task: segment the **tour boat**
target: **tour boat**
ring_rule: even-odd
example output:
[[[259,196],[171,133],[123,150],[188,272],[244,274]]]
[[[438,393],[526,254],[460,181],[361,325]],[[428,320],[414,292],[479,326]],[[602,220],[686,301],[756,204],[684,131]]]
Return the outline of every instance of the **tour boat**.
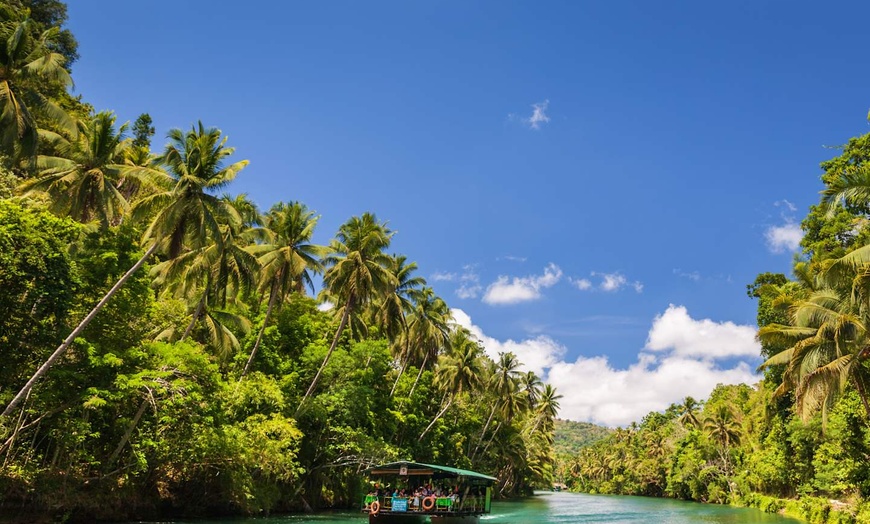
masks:
[[[491,506],[492,488],[497,479],[477,472],[444,466],[403,461],[372,467],[365,472],[371,480],[371,489],[363,501],[362,511],[368,513],[370,524],[415,524],[429,521],[433,524],[477,524],[481,515],[490,513]]]

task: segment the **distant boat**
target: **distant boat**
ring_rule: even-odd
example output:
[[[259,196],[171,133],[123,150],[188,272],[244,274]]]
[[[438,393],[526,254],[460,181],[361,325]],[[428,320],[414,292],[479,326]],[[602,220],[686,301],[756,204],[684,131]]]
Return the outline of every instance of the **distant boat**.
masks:
[[[492,487],[497,478],[473,471],[443,466],[403,461],[372,467],[365,472],[372,481],[372,488],[363,500],[362,511],[368,513],[370,524],[411,524],[422,523],[428,520],[433,524],[477,524],[480,516],[491,512]]]

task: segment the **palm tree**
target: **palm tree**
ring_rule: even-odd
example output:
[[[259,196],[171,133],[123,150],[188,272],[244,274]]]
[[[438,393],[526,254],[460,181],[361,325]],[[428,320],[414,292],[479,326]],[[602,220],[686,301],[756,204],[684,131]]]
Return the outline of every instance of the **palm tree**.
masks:
[[[863,315],[856,311],[853,301],[833,289],[823,289],[813,292],[807,299],[796,302],[789,310],[789,325],[770,324],[759,329],[759,337],[764,343],[788,347],[762,363],[762,368],[780,364],[786,364],[782,382],[775,392],[778,397],[793,389],[798,413],[805,420],[821,409],[824,421],[828,410],[849,382],[854,384],[867,412],[870,417],[870,407],[868,403],[867,386],[870,382],[870,376],[863,363],[870,355],[870,341]],[[865,299],[857,303],[866,303]],[[836,265],[831,268],[836,272]]]
[[[394,354],[399,361],[399,371],[390,394],[392,396],[400,379],[406,368],[408,362],[409,342],[407,316],[413,312],[416,303],[423,298],[422,289],[426,284],[426,280],[422,277],[412,275],[418,268],[415,262],[407,263],[407,257],[403,255],[394,255],[392,259],[392,271],[396,279],[396,285],[386,296],[379,306],[376,315],[378,320],[391,344]]]
[[[472,390],[480,385],[483,371],[480,359],[482,350],[478,342],[474,340],[468,331],[464,329],[455,329],[450,336],[449,346],[451,350],[451,354],[440,357],[436,376],[438,382],[445,394],[445,400],[442,408],[431,422],[421,434],[418,439],[419,442],[443,415],[456,399],[465,391]]]
[[[557,394],[555,389],[550,384],[546,384],[541,395],[540,403],[537,407],[537,414],[535,424],[530,433],[534,434],[538,427],[542,427],[548,434],[548,440],[552,438],[552,431],[557,414],[560,407],[559,401],[564,396]]]
[[[408,321],[407,340],[406,344],[408,349],[406,358],[422,357],[417,375],[408,395],[411,399],[428,362],[436,359],[439,352],[448,342],[449,337],[451,316],[449,308],[444,300],[434,294],[433,290],[428,287],[424,287],[416,298],[415,306]]]
[[[269,289],[269,301],[262,325],[250,355],[240,376],[240,380],[246,375],[257,352],[263,335],[275,306],[285,301],[292,292],[304,292],[306,284],[313,292],[312,273],[316,274],[322,272],[323,266],[319,259],[323,251],[322,247],[310,243],[314,230],[319,218],[301,202],[279,203],[273,206],[264,218],[265,231],[268,238],[267,243],[254,245],[249,248],[250,252],[257,255],[262,268],[260,275],[259,292],[264,293]]]
[[[222,162],[235,151],[225,146],[226,138],[221,139],[221,132],[213,128],[206,129],[201,123],[186,133],[176,129],[169,132],[170,142],[160,160],[170,169],[170,176],[166,178],[166,189],[140,200],[133,208],[133,214],[153,217],[142,238],[151,244],[142,257],[115,284],[34,374],[6,407],[2,415],[7,416],[58,359],[112,297],[147,260],[163,245],[168,245],[170,258],[178,256],[187,242],[192,250],[202,247],[209,239],[220,238],[221,232],[217,215],[238,215],[232,206],[211,193],[227,186],[249,162],[245,160],[226,166]]]
[[[684,427],[690,426],[696,428],[700,428],[701,424],[697,416],[697,412],[700,405],[693,397],[687,396],[679,406],[681,414],[678,420]]]
[[[495,414],[501,408],[508,420],[512,418],[518,407],[516,400],[517,378],[521,373],[519,369],[521,364],[513,352],[500,353],[495,372],[490,378],[489,389],[495,393],[496,399],[492,406],[491,412],[485,424],[471,457],[473,461]]]
[[[246,249],[259,231],[254,228],[259,220],[259,214],[254,204],[243,194],[233,199],[227,196],[221,197],[236,213],[217,215],[221,236],[200,248],[189,251],[155,266],[152,270],[157,286],[164,285],[168,292],[190,299],[194,302],[192,319],[180,339],[187,338],[201,319],[204,324],[211,344],[224,359],[231,351],[239,348],[239,344],[229,325],[246,333],[251,325],[246,318],[226,311],[227,302],[241,293],[253,289],[260,266],[256,258]]]
[[[47,131],[39,132],[50,149],[55,152],[55,156],[41,155],[37,157],[38,176],[24,183],[20,189],[26,194],[45,192],[51,196],[51,209],[60,214],[67,215],[83,223],[98,219],[103,229],[118,223],[129,210],[128,201],[119,188],[125,179],[140,184],[149,182],[149,177],[155,176],[154,170],[147,167],[129,165],[124,162],[129,141],[125,139],[126,123],[115,129],[116,116],[110,112],[101,112],[86,120],[77,122],[78,132],[75,139],[68,140],[59,134]]]
[[[312,393],[335,348],[348,322],[352,318],[376,297],[384,295],[387,291],[395,286],[395,277],[390,270],[391,264],[390,257],[383,252],[389,246],[393,233],[371,213],[365,213],[360,217],[353,217],[340,227],[335,239],[331,243],[329,248],[330,252],[323,263],[330,268],[324,274],[324,286],[329,295],[340,304],[335,314],[340,315],[339,325],[329,349],[321,365],[297,408],[296,413]]]
[[[723,403],[716,407],[713,413],[704,419],[704,428],[707,432],[719,445],[720,456],[723,462],[726,474],[730,474],[730,461],[728,455],[728,451],[731,445],[739,444],[741,427],[733,410],[730,405]]]
[[[540,378],[532,371],[528,371],[523,375],[521,375],[520,380],[523,392],[526,396],[528,409],[533,410],[536,408],[541,398],[543,384]]]
[[[72,134],[76,133],[75,124],[71,118],[39,90],[47,83],[59,84],[64,88],[72,85],[72,79],[64,67],[65,59],[61,54],[52,51],[51,44],[58,34],[58,28],[49,29],[35,39],[36,22],[29,17],[29,11],[25,9],[18,15],[8,5],[0,7],[0,151],[14,158],[35,156],[38,139],[36,119],[30,108],[41,112]]]

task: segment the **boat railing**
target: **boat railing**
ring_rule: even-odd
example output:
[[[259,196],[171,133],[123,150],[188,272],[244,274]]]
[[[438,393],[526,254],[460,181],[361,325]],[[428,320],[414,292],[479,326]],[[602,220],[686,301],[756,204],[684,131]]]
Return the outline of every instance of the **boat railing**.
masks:
[[[470,513],[483,513],[485,499],[481,496],[468,496],[455,499],[451,497],[435,497],[434,504],[429,508],[424,508],[424,497],[401,497],[366,495],[363,501],[363,510],[367,511],[371,509],[373,502],[378,501],[379,511],[393,511],[395,506],[396,512],[437,513],[453,512]]]

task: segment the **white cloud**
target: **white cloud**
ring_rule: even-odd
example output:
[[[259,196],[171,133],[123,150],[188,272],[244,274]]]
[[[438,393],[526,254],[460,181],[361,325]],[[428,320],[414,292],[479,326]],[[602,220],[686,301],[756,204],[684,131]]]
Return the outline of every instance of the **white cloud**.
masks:
[[[787,221],[785,224],[777,226],[771,226],[766,230],[765,235],[767,246],[771,252],[776,253],[792,252],[797,250],[803,237],[803,231],[798,223]]]
[[[335,307],[333,303],[327,301],[319,304],[315,307],[320,311],[325,312],[332,310]]]
[[[448,272],[436,272],[429,276],[432,281],[456,281],[457,277],[456,273]]]
[[[617,291],[618,290],[627,283],[627,279],[623,275],[616,273],[612,274],[606,274],[602,275],[603,281],[600,286],[602,290],[609,292]]]
[[[601,280],[596,289],[607,292],[616,292],[626,287],[631,287],[638,293],[642,292],[644,288],[643,282],[637,281],[629,281],[627,277],[618,272],[610,273],[592,272],[590,276],[597,277]],[[569,278],[570,282],[581,291],[588,291],[593,289],[593,284],[591,280],[587,279],[579,279]]]
[[[549,104],[549,100],[545,100],[542,102],[536,103],[532,105],[533,111],[531,116],[523,121],[532,129],[539,130],[542,124],[548,123],[550,119],[546,112]]]
[[[638,421],[650,411],[660,411],[688,396],[705,399],[718,384],[756,383],[761,378],[753,372],[761,349],[755,338],[755,328],[747,325],[737,325],[732,322],[716,322],[709,319],[696,320],[691,317],[685,307],[671,305],[665,312],[655,318],[649,331],[646,346],[638,355],[635,363],[624,369],[612,367],[606,356],[580,357],[574,362],[559,362],[550,368],[547,379],[562,395],[560,417],[576,420],[589,421],[610,426],[625,425],[633,421]],[[716,360],[729,359],[732,363],[735,356],[744,359],[729,366],[721,366]]]
[[[592,286],[592,282],[587,279],[577,279],[569,278],[570,282],[581,291],[589,290]]]
[[[795,219],[793,214],[797,211],[797,207],[786,199],[775,202],[773,206],[786,209],[780,212],[782,223],[778,225],[771,225],[765,231],[765,239],[769,251],[776,254],[788,252],[795,252],[800,247],[800,243],[803,237],[803,232],[799,224]]]
[[[479,276],[476,270],[476,265],[470,264],[463,267],[463,272],[459,277],[460,286],[456,290],[456,295],[461,299],[470,299],[477,298],[482,290],[482,287],[479,282]]]
[[[473,324],[469,315],[460,309],[451,309],[455,323],[469,330],[483,345],[487,354],[497,361],[499,353],[510,352],[514,353],[522,364],[524,369],[533,371],[540,376],[544,376],[547,369],[559,362],[565,352],[565,347],[546,335],[539,335],[533,338],[517,341],[510,339],[503,341],[487,336],[480,327]]]
[[[497,260],[504,260],[522,263],[526,261],[528,257],[521,257],[509,255],[506,256],[502,257],[501,257]]]
[[[510,340],[501,341],[485,334],[463,310],[452,309],[455,323],[467,328],[482,342],[487,354],[496,359],[499,352],[513,351],[528,370],[532,370],[556,388],[562,396],[559,417],[568,419],[593,422],[610,426],[626,425],[641,418],[651,411],[661,411],[686,397],[705,398],[719,384],[755,383],[761,378],[753,372],[760,349],[754,338],[754,328],[727,322],[692,319],[683,306],[672,306],[655,318],[649,332],[647,346],[638,353],[636,362],[623,369],[614,367],[606,356],[580,357],[572,362],[564,360],[566,348],[545,334],[519,341]],[[750,348],[752,357],[728,366],[721,366],[716,359],[750,356]]]
[[[623,426],[640,419],[651,411],[660,411],[688,396],[706,398],[717,384],[755,383],[761,378],[754,375],[749,364],[742,362],[729,369],[721,369],[711,362],[672,355],[659,359],[647,353],[640,353],[636,363],[625,369],[614,368],[605,356],[589,358],[581,357],[574,362],[559,362],[550,368],[547,381],[563,395],[559,417],[581,421],[588,421],[609,426]]]
[[[538,276],[518,277],[499,276],[496,282],[489,285],[483,298],[484,302],[491,305],[504,305],[540,299],[542,289],[552,287],[561,279],[562,273],[561,269],[551,262],[544,270],[543,274]]]
[[[673,269],[673,274],[678,276],[684,278],[697,282],[701,280],[701,276],[698,271],[694,271],[688,272],[678,268]]]
[[[697,358],[706,360],[736,357],[757,357],[760,353],[760,346],[755,337],[756,331],[753,326],[735,324],[729,321],[720,323],[707,319],[698,320],[691,318],[684,306],[670,305],[666,311],[655,318],[646,343],[645,349],[657,352],[669,352],[673,356]]]
[[[508,121],[518,121],[533,130],[539,130],[543,124],[549,123],[550,118],[546,113],[549,104],[549,100],[543,100],[545,101],[532,104],[532,114],[528,117],[523,117],[512,113],[508,114]]]
[[[773,203],[775,204],[774,205],[778,207],[782,206],[788,209],[792,213],[797,211],[797,207],[792,203],[789,201],[785,199]]]

